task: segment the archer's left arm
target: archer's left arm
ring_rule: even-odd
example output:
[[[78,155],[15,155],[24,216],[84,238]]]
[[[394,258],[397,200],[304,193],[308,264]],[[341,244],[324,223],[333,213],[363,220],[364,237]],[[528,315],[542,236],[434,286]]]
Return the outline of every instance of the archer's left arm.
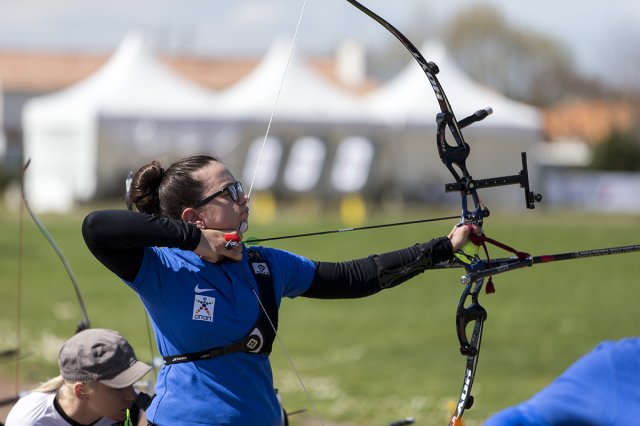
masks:
[[[327,262],[316,262],[316,273],[310,287],[302,296],[306,297],[326,299],[353,298],[365,297],[376,293],[384,289],[394,287],[425,271],[437,263],[449,260],[453,257],[453,247],[449,238],[442,237],[431,241],[388,253],[373,255],[366,258],[337,263]]]

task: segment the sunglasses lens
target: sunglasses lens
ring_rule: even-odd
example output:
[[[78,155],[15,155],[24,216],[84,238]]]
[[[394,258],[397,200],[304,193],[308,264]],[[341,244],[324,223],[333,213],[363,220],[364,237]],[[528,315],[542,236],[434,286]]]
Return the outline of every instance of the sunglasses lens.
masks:
[[[229,186],[228,185],[227,191],[229,192],[231,199],[236,203],[239,199],[239,195],[244,193],[242,185],[240,182],[235,182],[235,183]]]

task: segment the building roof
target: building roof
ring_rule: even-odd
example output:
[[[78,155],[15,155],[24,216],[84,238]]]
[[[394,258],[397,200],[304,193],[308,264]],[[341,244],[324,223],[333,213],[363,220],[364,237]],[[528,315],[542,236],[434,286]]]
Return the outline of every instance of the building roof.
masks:
[[[74,53],[62,52],[5,51],[0,50],[0,82],[6,91],[19,91],[39,93],[56,91],[69,86],[90,76],[106,63],[111,54]],[[160,55],[160,59],[175,71],[198,84],[215,91],[224,89],[239,81],[249,74],[262,58],[256,57],[220,58],[177,56],[164,56]],[[366,92],[377,85],[371,78],[358,87],[352,87],[342,84],[335,71],[335,59],[327,57],[317,57],[309,59],[310,66],[334,84],[341,85],[344,89],[357,93]]]
[[[630,103],[618,101],[595,100],[575,100],[561,103],[549,108],[544,111],[544,130],[548,139],[552,141],[576,139],[591,145],[601,142],[614,131],[627,132],[633,128],[638,113]]]

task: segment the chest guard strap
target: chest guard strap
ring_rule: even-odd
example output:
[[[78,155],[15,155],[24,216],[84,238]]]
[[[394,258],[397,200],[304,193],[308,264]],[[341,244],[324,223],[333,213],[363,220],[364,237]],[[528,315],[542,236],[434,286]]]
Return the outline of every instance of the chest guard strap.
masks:
[[[259,302],[261,306],[258,306],[259,314],[256,322],[249,333],[239,341],[226,346],[213,348],[202,351],[163,357],[165,365],[204,360],[235,352],[246,352],[256,354],[270,354],[276,335],[278,323],[278,310],[272,276],[266,262],[260,253],[254,250],[248,250],[249,265],[259,289]]]

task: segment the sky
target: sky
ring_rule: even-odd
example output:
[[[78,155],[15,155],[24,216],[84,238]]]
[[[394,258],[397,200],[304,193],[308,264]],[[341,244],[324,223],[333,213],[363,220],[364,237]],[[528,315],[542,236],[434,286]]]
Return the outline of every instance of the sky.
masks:
[[[167,52],[180,52],[198,55],[258,55],[265,52],[271,42],[280,36],[293,37],[303,5],[304,9],[296,42],[296,51],[307,53],[332,51],[340,40],[351,38],[361,41],[371,49],[392,42],[392,35],[344,0],[38,0],[0,0],[0,48],[59,51],[69,50],[107,53],[114,50],[126,33],[132,30],[142,30]],[[401,30],[412,23],[418,9],[429,19],[425,24],[437,29],[466,7],[482,3],[495,6],[511,24],[551,37],[569,48],[580,71],[587,75],[608,79],[638,78],[640,66],[640,0],[539,0],[535,1],[499,0],[362,0],[365,5],[378,13]],[[621,69],[617,64],[622,54],[635,59],[636,67]],[[423,40],[414,40],[414,44],[421,45]]]

